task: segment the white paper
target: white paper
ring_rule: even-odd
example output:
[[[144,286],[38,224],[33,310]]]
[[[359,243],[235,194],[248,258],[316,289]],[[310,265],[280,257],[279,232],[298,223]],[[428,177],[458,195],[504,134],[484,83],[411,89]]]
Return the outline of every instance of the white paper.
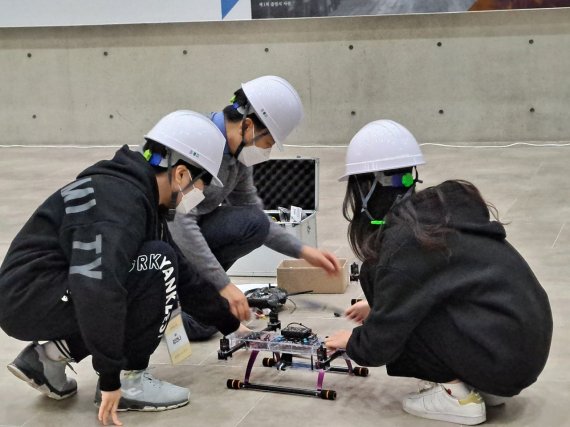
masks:
[[[290,216],[290,222],[295,223],[300,223],[302,219],[302,208],[295,206],[291,205]]]

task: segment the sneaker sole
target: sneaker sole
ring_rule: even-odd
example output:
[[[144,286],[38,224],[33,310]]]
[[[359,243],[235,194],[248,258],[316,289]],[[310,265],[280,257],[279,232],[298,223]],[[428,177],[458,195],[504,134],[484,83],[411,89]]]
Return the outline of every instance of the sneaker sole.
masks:
[[[158,406],[145,402],[141,402],[131,401],[127,399],[121,398],[121,402],[119,407],[117,408],[117,412],[137,411],[146,412],[159,412],[177,408],[182,407],[190,403],[188,401],[162,406]],[[94,404],[98,409],[100,406],[100,402],[94,402]]]
[[[416,411],[412,409],[403,407],[403,410],[408,413],[415,416],[423,418],[454,423],[458,424],[467,425],[476,425],[486,422],[486,415],[475,417],[468,417],[456,415],[448,414],[435,414],[423,412]]]
[[[62,400],[71,397],[77,393],[77,389],[73,390],[66,394],[60,395],[54,392],[45,384],[40,384],[36,382],[32,376],[27,374],[26,372],[12,363],[7,365],[7,369],[14,375],[21,380],[25,382],[30,386],[50,398],[57,400]]]

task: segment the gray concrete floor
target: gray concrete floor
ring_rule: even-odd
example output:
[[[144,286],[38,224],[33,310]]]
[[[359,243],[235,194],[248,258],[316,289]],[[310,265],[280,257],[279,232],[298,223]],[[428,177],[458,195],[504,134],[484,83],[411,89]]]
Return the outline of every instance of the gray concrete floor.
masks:
[[[570,250],[570,183],[565,177],[570,148],[523,147],[479,149],[425,146],[424,151],[428,164],[419,170],[425,185],[433,185],[450,178],[463,178],[475,183],[486,198],[498,207],[502,221],[508,221],[509,239],[527,259],[550,296],[554,319],[554,337],[549,361],[538,382],[503,407],[488,409],[488,425],[541,426],[569,426],[570,378],[570,266],[568,254]],[[228,361],[217,361],[218,339],[193,344],[193,355],[180,366],[170,365],[165,347],[161,345],[152,358],[153,373],[158,377],[192,389],[191,402],[187,407],[161,413],[130,413],[120,416],[125,425],[266,426],[335,426],[340,425],[383,426],[432,426],[448,424],[419,419],[404,413],[400,405],[401,397],[416,389],[416,380],[387,377],[385,368],[372,368],[370,377],[362,378],[331,374],[325,376],[325,387],[338,391],[337,401],[228,389],[225,384],[228,378],[242,378],[248,357],[244,350]],[[56,149],[0,148],[0,260],[4,256],[11,240],[39,203],[86,166],[102,158],[109,158],[115,149]],[[44,397],[15,378],[4,368],[0,369],[0,426],[97,426],[96,411],[92,402],[96,379],[88,358],[77,366],[79,390],[75,397],[59,402]],[[345,150],[341,148],[287,148],[286,156],[302,155],[320,158],[320,209],[317,216],[319,246],[334,251],[338,256],[353,259],[346,241],[346,225],[340,210],[345,186],[335,181],[341,173]],[[347,307],[351,298],[361,294],[358,284],[352,283],[345,294],[300,296],[295,298],[297,310],[289,303],[281,314],[282,322],[299,321],[310,326],[322,336],[351,325],[344,319],[334,317],[333,312],[337,307]],[[316,380],[314,373],[297,370],[280,372],[256,366],[253,374],[258,381],[311,388]],[[9,363],[25,345],[0,332],[0,366]],[[270,278],[241,279],[237,283],[266,283]],[[262,329],[265,322],[257,320],[249,326]]]

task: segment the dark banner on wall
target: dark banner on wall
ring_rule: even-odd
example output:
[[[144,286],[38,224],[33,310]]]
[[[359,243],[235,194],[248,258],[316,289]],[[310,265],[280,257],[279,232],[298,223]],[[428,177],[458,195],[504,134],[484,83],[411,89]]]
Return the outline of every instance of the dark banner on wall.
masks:
[[[459,12],[489,10],[543,8],[570,7],[570,0],[431,0],[403,0],[399,1],[389,0],[251,0],[251,11],[253,19],[309,17],[336,16],[371,15],[394,14]]]

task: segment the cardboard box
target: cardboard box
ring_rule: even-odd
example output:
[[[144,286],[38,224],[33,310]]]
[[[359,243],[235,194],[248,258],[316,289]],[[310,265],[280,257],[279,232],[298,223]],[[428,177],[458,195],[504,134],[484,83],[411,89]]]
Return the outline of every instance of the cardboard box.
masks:
[[[329,276],[323,269],[312,266],[304,260],[286,259],[281,262],[277,268],[277,285],[290,293],[307,291],[311,290],[315,293],[345,293],[349,280],[348,264],[346,259],[339,259],[341,267],[341,274],[337,276]]]

